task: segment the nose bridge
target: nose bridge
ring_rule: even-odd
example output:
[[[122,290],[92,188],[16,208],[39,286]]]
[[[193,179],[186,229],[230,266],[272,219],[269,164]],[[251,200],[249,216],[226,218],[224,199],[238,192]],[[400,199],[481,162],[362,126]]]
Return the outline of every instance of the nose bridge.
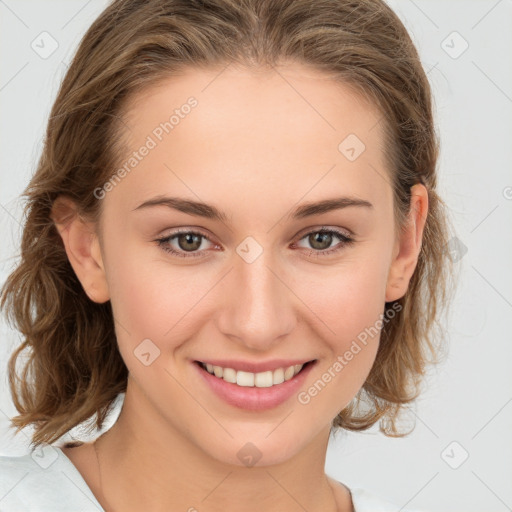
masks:
[[[259,255],[253,260],[250,255],[254,256],[255,246],[240,244],[235,257],[234,267],[227,285],[225,306],[221,315],[221,329],[225,335],[238,337],[245,345],[253,348],[266,349],[278,339],[292,330],[294,321],[293,306],[290,300],[290,292],[279,276],[280,273],[270,251],[259,250]],[[250,249],[244,253],[243,249]]]

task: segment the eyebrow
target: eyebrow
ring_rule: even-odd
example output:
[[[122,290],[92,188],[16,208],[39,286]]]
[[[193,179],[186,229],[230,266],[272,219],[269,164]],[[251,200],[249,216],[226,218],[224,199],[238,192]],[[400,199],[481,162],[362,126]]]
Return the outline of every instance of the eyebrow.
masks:
[[[145,201],[132,210],[133,211],[144,209],[157,206],[163,206],[180,211],[184,213],[205,218],[224,222],[228,222],[228,217],[225,212],[218,209],[214,206],[206,203],[175,197],[159,196]],[[339,197],[313,202],[305,203],[294,209],[287,217],[293,219],[299,219],[332,211],[349,207],[360,207],[373,209],[373,204],[366,200],[353,197]]]

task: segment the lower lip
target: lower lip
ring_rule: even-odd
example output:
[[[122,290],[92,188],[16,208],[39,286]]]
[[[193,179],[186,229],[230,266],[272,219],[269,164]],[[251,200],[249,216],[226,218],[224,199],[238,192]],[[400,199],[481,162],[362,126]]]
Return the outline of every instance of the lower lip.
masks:
[[[197,370],[205,381],[216,394],[230,405],[247,410],[256,411],[267,410],[278,406],[286,401],[297,392],[316,362],[316,361],[307,364],[296,376],[291,379],[280,384],[265,388],[253,387],[243,387],[226,381],[211,374],[203,368],[197,361],[192,364]]]

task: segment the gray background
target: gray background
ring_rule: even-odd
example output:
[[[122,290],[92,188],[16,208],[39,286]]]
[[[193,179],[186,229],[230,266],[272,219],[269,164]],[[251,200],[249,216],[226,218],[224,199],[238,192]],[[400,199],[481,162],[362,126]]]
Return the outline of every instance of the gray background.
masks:
[[[395,0],[389,2],[412,34],[433,87],[441,140],[440,191],[450,208],[460,251],[460,282],[451,316],[445,320],[446,341],[449,345],[449,356],[443,364],[430,371],[423,393],[409,417],[417,424],[410,437],[399,439],[385,438],[376,427],[362,433],[344,433],[330,442],[325,471],[352,487],[366,487],[400,505],[434,511],[512,511],[512,378],[510,367],[512,352],[512,273],[510,269],[512,247],[512,0]],[[0,0],[0,100],[1,104],[0,137],[2,164],[0,174],[0,283],[4,281],[16,261],[20,233],[21,205],[19,197],[36,167],[48,114],[59,84],[81,36],[107,4],[105,0],[18,1]],[[29,430],[14,437],[8,429],[8,418],[16,414],[7,386],[6,362],[19,337],[0,319],[0,453],[4,455],[27,453]],[[52,51],[52,38],[59,45],[51,55],[40,54]],[[113,414],[106,428],[116,419]]]

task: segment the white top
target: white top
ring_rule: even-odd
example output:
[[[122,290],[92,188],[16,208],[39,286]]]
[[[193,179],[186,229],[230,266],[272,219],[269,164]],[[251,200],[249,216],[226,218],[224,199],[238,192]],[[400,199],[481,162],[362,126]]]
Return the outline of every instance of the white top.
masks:
[[[31,453],[21,456],[0,456],[0,512],[104,512],[104,511],[78,470],[71,461],[58,446],[45,444],[39,447]],[[409,509],[403,509],[362,488],[350,488],[355,512],[416,512]]]

